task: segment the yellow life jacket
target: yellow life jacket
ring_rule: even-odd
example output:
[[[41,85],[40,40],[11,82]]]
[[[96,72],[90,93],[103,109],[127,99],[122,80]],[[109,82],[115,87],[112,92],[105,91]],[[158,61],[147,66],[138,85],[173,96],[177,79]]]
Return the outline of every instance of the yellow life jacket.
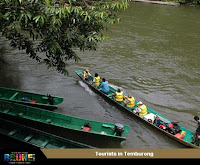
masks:
[[[88,72],[84,71],[84,79],[87,78],[88,78],[89,74]]]
[[[94,77],[95,79],[94,85],[100,85],[100,76],[96,77]]]
[[[146,105],[142,104],[144,105],[142,105],[138,107],[142,110],[141,111],[139,114],[139,116],[145,116],[147,113],[147,109]]]
[[[127,98],[129,101],[128,105],[127,103],[128,108],[133,108],[131,107],[135,106],[135,101],[134,97],[128,98],[130,97]]]
[[[123,92],[115,92],[116,96],[115,97],[116,101],[120,101],[118,102],[123,101]]]

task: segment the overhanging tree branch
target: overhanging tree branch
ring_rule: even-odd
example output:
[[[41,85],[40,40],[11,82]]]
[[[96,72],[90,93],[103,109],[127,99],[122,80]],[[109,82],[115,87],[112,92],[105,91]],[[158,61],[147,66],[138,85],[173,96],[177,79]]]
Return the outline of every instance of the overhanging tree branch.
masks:
[[[105,23],[112,24],[119,21],[116,15],[117,11],[127,8],[129,0],[102,0],[100,1],[74,0],[6,0],[0,0],[0,32],[9,39],[12,46],[21,50],[25,50],[28,55],[39,62],[44,61],[47,65],[47,67],[54,67],[59,72],[64,74],[68,73],[66,67],[68,66],[67,61],[73,59],[77,62],[81,60],[80,59],[73,50],[78,47],[81,50],[96,50],[98,42],[102,42],[105,38],[102,32],[105,28]],[[45,58],[41,56],[41,53],[46,54]]]

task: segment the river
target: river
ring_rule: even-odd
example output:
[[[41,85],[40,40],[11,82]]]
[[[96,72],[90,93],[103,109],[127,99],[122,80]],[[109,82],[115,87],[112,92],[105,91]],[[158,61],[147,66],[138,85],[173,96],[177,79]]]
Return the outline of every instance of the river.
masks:
[[[0,53],[7,64],[0,64],[0,86],[17,88],[34,92],[48,93],[66,98],[56,111],[67,114],[88,119],[109,122],[118,123],[117,122],[131,126],[130,132],[126,134],[127,140],[119,146],[112,147],[131,148],[182,148],[182,145],[151,128],[146,126],[141,122],[124,113],[94,93],[83,83],[79,79],[75,74],[75,70],[88,68],[93,75],[96,71],[101,77],[105,77],[112,84],[122,87],[124,91],[132,93],[136,99],[144,102],[147,106],[170,119],[179,121],[181,125],[193,131],[197,127],[193,119],[194,115],[200,115],[200,94],[200,64],[200,53],[199,49],[200,45],[200,21],[199,17],[200,13],[199,7],[180,6],[178,7],[131,2],[128,9],[119,13],[121,20],[119,24],[109,26],[111,31],[105,32],[109,40],[99,45],[97,51],[93,51],[77,52],[82,59],[80,63],[69,62],[69,76],[67,77],[58,73],[52,69],[47,69],[44,64],[39,64],[27,57],[25,53],[10,47],[8,42],[5,38],[1,37],[0,42]]]

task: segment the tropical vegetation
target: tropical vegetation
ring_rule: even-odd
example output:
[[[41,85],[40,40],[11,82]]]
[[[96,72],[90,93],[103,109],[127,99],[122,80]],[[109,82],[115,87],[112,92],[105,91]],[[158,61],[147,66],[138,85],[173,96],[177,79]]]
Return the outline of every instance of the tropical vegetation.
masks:
[[[77,62],[81,58],[75,53],[74,49],[80,49],[81,51],[88,50],[96,50],[98,43],[104,41],[106,37],[104,35],[102,31],[106,29],[108,24],[113,24],[120,21],[116,14],[120,10],[127,9],[129,0],[53,0],[0,0],[0,33],[10,41],[11,46],[20,50],[24,50],[31,58],[36,60],[39,62],[44,62],[48,65],[46,66],[55,68],[58,72],[66,74],[67,72],[66,66],[68,66],[67,60],[73,59]]]

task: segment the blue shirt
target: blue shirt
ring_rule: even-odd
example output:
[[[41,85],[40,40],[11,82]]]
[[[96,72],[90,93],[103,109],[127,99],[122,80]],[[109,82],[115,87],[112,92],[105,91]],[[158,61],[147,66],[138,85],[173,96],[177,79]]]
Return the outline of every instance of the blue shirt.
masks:
[[[107,81],[103,82],[102,82],[100,86],[102,89],[102,91],[106,93],[109,92],[109,86]]]

